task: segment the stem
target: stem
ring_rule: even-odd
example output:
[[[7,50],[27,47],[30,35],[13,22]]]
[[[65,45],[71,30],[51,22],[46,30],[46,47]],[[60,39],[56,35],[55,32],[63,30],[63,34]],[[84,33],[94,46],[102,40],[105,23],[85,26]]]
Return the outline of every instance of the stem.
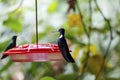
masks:
[[[97,0],[94,0],[96,5],[96,6],[104,19],[105,22],[107,22],[110,32],[110,40],[107,48],[102,62],[101,67],[99,71],[96,76],[96,79],[94,80],[98,80],[97,79],[102,71],[104,70],[104,67],[105,61],[109,53],[109,51],[113,38],[113,33],[112,35],[113,31],[112,33],[112,27],[109,20],[105,17],[103,13],[99,7],[98,2],[97,4]]]
[[[110,32],[110,39],[113,39],[112,31],[112,27],[109,20],[105,17],[99,6],[97,2],[97,0],[94,0],[96,5],[96,6],[104,19],[105,22],[107,22]]]
[[[92,25],[92,5],[91,0],[89,0],[89,18],[90,16],[89,20],[90,19],[89,32],[90,33],[91,33]]]
[[[87,66],[88,60],[89,59],[90,47],[91,42],[90,37],[92,24],[92,5],[91,0],[89,0],[89,7],[90,19],[89,32],[87,31],[86,26],[84,22],[82,13],[79,7],[77,0],[76,1],[76,6],[78,10],[80,16],[82,16],[81,19],[84,31],[88,38],[88,50],[87,54],[84,65],[83,64],[83,68],[81,72],[81,76],[80,74],[77,78],[78,80],[80,76],[81,78],[81,80],[83,80],[84,72]]]
[[[81,21],[83,26],[84,31],[88,38],[89,35],[86,28],[85,22],[84,22],[82,13],[77,0],[76,1],[76,6],[78,10],[79,16],[81,17]]]

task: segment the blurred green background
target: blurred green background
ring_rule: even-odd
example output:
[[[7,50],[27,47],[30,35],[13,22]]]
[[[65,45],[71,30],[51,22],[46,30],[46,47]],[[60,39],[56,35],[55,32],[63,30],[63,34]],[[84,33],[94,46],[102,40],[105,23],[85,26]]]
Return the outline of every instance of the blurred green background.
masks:
[[[7,58],[3,60],[0,60],[0,80],[116,80],[120,80],[120,8],[120,0],[81,0],[77,0],[76,4],[72,3],[72,2],[68,4],[67,1],[75,1],[73,0],[38,0],[38,13],[39,35],[39,43],[57,43],[57,40],[59,36],[59,33],[53,33],[53,31],[57,31],[61,27],[65,28],[66,32],[66,39],[70,49],[72,51],[71,53],[76,63],[72,64],[68,63],[64,60],[60,61],[46,62],[24,62],[22,63],[12,62],[10,58]],[[18,35],[17,44],[18,45],[35,43],[36,42],[35,29],[35,0],[0,0],[0,50],[1,56],[4,51],[12,36],[16,34]],[[72,9],[68,12],[67,13],[68,8],[71,3],[76,6],[75,7],[75,13]],[[110,36],[111,36],[109,27],[111,26],[113,39],[111,41]],[[109,49],[108,50],[107,55],[105,58],[104,56],[106,53],[108,47],[109,41],[111,44]],[[104,70],[99,71],[102,65]],[[99,72],[98,79],[94,78],[96,77]],[[97,1],[98,5],[97,7],[96,2]],[[104,61],[104,66],[103,64]]]

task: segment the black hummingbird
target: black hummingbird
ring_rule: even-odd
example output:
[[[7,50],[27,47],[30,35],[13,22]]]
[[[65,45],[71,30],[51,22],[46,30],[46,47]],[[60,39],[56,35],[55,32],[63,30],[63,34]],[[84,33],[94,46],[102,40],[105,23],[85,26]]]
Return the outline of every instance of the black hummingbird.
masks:
[[[17,36],[15,36],[17,35],[13,36],[11,42],[10,42],[5,50],[6,51],[12,48],[16,47],[16,42]],[[6,58],[8,55],[4,55],[0,58],[2,59]]]
[[[67,62],[71,62],[74,63],[75,62],[70,53],[69,50],[67,43],[65,39],[65,35],[64,37],[65,33],[65,29],[64,28],[60,28],[58,31],[60,32],[60,37],[58,39],[58,46],[64,58]]]

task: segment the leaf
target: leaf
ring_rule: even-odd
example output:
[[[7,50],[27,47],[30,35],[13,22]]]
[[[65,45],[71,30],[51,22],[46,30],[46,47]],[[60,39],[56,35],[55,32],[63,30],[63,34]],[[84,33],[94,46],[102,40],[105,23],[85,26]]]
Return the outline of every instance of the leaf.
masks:
[[[118,52],[119,55],[120,49],[120,41],[119,41],[115,48],[116,52]]]
[[[54,0],[48,7],[48,12],[51,13],[55,12],[57,8],[58,3],[57,0]]]
[[[56,80],[54,78],[46,76],[46,77],[41,78],[40,80]]]
[[[75,60],[78,56],[81,49],[79,46],[77,46],[74,51],[73,53],[73,57]]]
[[[120,80],[120,78],[107,78],[104,80]]]
[[[10,40],[8,40],[2,43],[0,43],[0,52],[4,51],[8,44]]]
[[[76,74],[72,73],[74,74],[62,74],[58,76],[57,75],[57,80],[75,80],[76,76]]]
[[[99,71],[101,67],[103,61],[103,57],[102,54],[96,54],[92,56],[91,55],[88,59],[87,66],[89,72],[91,72],[91,73],[96,75]],[[106,62],[105,61],[105,63],[106,63]],[[93,67],[94,67],[94,68],[93,69]]]
[[[10,0],[0,0],[0,2],[2,2],[6,3]]]
[[[5,26],[10,28],[12,30],[16,32],[21,32],[22,30],[22,24],[19,19],[11,17],[10,17],[2,23],[4,24],[2,25],[6,25]]]
[[[52,63],[47,62],[43,62],[42,64],[41,62],[41,65],[45,71],[44,75],[48,76],[52,76],[53,74],[53,68],[51,64]]]
[[[75,63],[73,64],[72,64],[74,72],[79,72],[79,65],[78,67],[76,63]]]
[[[89,57],[88,60],[87,65],[86,69],[87,68],[86,70],[91,73],[95,75],[97,75],[100,70],[101,70],[101,69],[102,64],[104,68],[105,69],[105,71],[108,66],[109,65],[106,60],[104,61],[104,59],[103,55],[98,53],[94,55]],[[103,75],[102,74],[102,71],[101,71],[99,76]],[[104,64],[103,64],[103,60],[104,62]]]
[[[91,55],[95,55],[97,52],[97,46],[96,46],[93,44],[91,44],[90,47],[90,53]],[[85,55],[88,51],[88,47],[87,45],[84,49],[84,50]]]

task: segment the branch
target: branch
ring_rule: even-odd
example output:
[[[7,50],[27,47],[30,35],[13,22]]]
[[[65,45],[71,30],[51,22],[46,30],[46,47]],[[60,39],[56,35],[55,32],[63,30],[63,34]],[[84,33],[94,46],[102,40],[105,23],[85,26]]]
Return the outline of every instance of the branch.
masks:
[[[92,5],[91,0],[89,0],[89,16],[90,22],[89,29],[89,33],[91,33],[92,23]]]
[[[87,31],[87,29],[85,23],[83,19],[83,16],[80,8],[77,0],[76,1],[76,5],[79,15],[81,18],[82,25],[85,33],[87,36],[88,38],[89,35]]]
[[[78,10],[79,14],[81,17],[81,19],[84,31],[86,34],[88,38],[88,49],[87,54],[84,65],[83,64],[83,68],[81,72],[81,76],[80,74],[77,78],[78,80],[80,76],[81,78],[81,80],[83,79],[85,69],[86,69],[89,57],[90,49],[90,43],[91,45],[90,37],[92,24],[92,5],[91,0],[89,0],[89,15],[90,13],[89,17],[90,21],[89,27],[89,31],[87,31],[87,28],[83,19],[83,16],[78,4],[77,0],[76,1],[76,6]],[[76,80],[76,79],[75,78],[75,80]]]
[[[104,19],[105,22],[107,22],[110,32],[110,39],[113,39],[112,31],[112,27],[110,23],[109,19],[106,18],[100,8],[97,2],[97,0],[94,0],[96,5],[96,6]]]
[[[107,22],[109,28],[110,34],[110,40],[107,48],[102,62],[101,67],[99,71],[96,76],[96,79],[94,80],[97,80],[98,77],[102,71],[103,71],[106,58],[108,56],[110,47],[113,39],[113,33],[112,35],[113,31],[112,33],[112,27],[109,20],[105,17],[99,6],[97,2],[97,0],[94,0],[96,5],[96,6],[104,19],[105,22]]]
[[[90,49],[91,39],[90,41],[91,38],[90,37],[92,24],[92,5],[91,0],[89,0],[89,18],[90,22],[89,26],[88,39],[88,50],[87,55],[84,66],[83,65],[82,76],[81,74],[82,77],[81,78],[83,79],[83,75],[86,67],[87,67],[88,60],[89,58]]]

